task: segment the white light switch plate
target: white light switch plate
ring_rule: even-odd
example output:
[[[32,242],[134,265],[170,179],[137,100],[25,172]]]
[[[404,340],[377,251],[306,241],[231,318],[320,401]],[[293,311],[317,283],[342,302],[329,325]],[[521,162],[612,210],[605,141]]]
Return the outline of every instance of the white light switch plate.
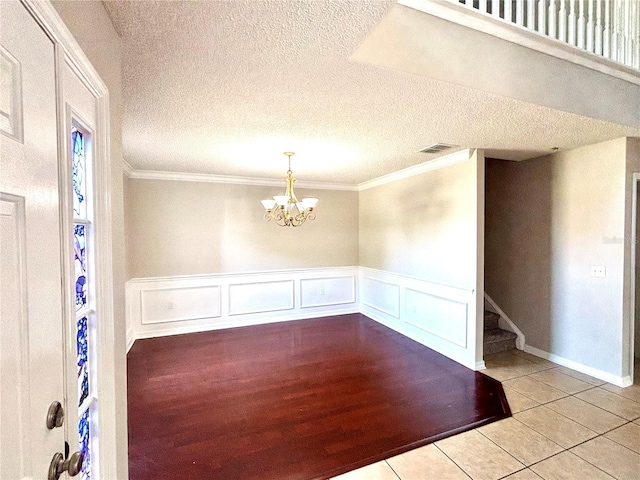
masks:
[[[591,275],[592,277],[605,278],[606,276],[606,267],[604,266],[591,266]]]

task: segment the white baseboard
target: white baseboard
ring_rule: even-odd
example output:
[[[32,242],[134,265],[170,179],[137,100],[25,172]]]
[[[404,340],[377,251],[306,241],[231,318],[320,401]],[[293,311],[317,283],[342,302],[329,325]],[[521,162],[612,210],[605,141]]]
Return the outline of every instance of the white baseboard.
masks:
[[[165,336],[176,335],[226,329],[253,326],[276,323],[302,320],[348,314],[359,313],[358,308],[354,307],[335,310],[330,312],[298,314],[290,315],[271,315],[268,317],[244,318],[224,323],[214,322],[203,322],[197,325],[177,325],[170,329],[154,330],[146,331],[136,337],[137,339],[150,338]]]
[[[630,376],[618,376],[574,361],[533,347],[525,344],[524,351],[531,354],[585,374],[599,379],[620,387],[626,387],[632,385],[632,380]]]

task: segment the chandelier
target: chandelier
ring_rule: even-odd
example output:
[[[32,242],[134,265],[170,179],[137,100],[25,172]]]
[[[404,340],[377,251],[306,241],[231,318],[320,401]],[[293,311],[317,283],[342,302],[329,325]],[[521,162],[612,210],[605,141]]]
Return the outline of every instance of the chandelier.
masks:
[[[301,225],[308,219],[312,220],[316,218],[313,210],[319,198],[309,197],[298,200],[294,192],[294,185],[296,178],[292,176],[291,165],[291,157],[295,154],[292,152],[283,152],[288,157],[289,167],[285,178],[286,186],[286,190],[284,195],[277,195],[270,199],[260,200],[265,210],[264,217],[266,221],[274,220],[277,225],[295,227]]]

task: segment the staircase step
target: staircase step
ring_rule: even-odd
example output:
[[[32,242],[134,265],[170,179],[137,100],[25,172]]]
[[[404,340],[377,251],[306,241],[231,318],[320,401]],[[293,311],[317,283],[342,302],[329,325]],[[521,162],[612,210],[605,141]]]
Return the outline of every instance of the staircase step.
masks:
[[[515,341],[517,337],[515,333],[500,329],[501,328],[494,328],[490,329],[485,329],[484,334],[484,355],[511,350],[516,348],[516,344]]]
[[[492,312],[488,310],[485,310],[484,315],[484,330],[498,328],[498,321],[500,317],[500,315],[496,313]]]

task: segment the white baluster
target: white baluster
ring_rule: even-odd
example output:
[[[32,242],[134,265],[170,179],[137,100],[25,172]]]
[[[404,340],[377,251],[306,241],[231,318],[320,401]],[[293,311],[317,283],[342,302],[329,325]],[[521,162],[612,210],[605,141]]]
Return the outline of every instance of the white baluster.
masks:
[[[526,24],[527,28],[531,29],[535,29],[535,4],[536,0],[527,0],[527,17]]]
[[[585,23],[586,23],[585,19],[584,0],[579,0],[579,13],[577,25],[577,46],[582,49],[586,48],[585,47]]]
[[[634,28],[631,30],[636,33],[633,36],[634,45],[633,48],[633,62],[632,66],[640,70],[640,0],[635,0],[633,9],[634,13],[632,17]]]
[[[596,13],[595,33],[594,52],[599,55],[602,55],[603,50],[602,47],[602,0],[597,0]]]
[[[499,0],[492,0],[491,4],[492,8],[492,15],[498,17],[500,17],[500,9]]]
[[[619,61],[619,47],[620,25],[620,0],[613,0],[612,16],[611,37],[611,49],[610,58],[615,61]]]
[[[595,0],[588,0],[588,19],[586,23],[586,50],[593,52],[594,50],[594,26],[595,28],[594,19],[595,21],[594,6]]]
[[[605,15],[603,33],[603,46],[602,55],[607,58],[612,58],[611,51],[611,40],[612,36],[611,21],[611,0],[605,0]]]
[[[575,7],[575,0],[570,0],[570,12],[568,18],[568,43],[575,46],[576,45],[577,31],[576,33],[577,23],[577,19]]]
[[[548,10],[548,35],[553,38],[556,38],[556,0],[550,0]]]
[[[479,0],[479,10],[483,13],[487,13],[487,0]]]
[[[560,6],[558,14],[558,39],[564,42],[567,42],[567,17],[566,4],[566,0],[560,0]]]
[[[546,29],[546,0],[539,0],[538,5],[538,20],[537,31],[541,34],[545,35],[547,30]]]
[[[513,22],[512,11],[512,1],[510,0],[506,0],[504,3],[504,19],[510,22]]]
[[[631,66],[633,61],[632,57],[633,53],[633,45],[631,33],[631,23],[632,15],[631,0],[626,0],[625,2],[623,14],[624,14],[624,45],[625,49],[623,59],[625,65]]]
[[[524,25],[524,0],[516,0],[516,23],[519,25]]]

